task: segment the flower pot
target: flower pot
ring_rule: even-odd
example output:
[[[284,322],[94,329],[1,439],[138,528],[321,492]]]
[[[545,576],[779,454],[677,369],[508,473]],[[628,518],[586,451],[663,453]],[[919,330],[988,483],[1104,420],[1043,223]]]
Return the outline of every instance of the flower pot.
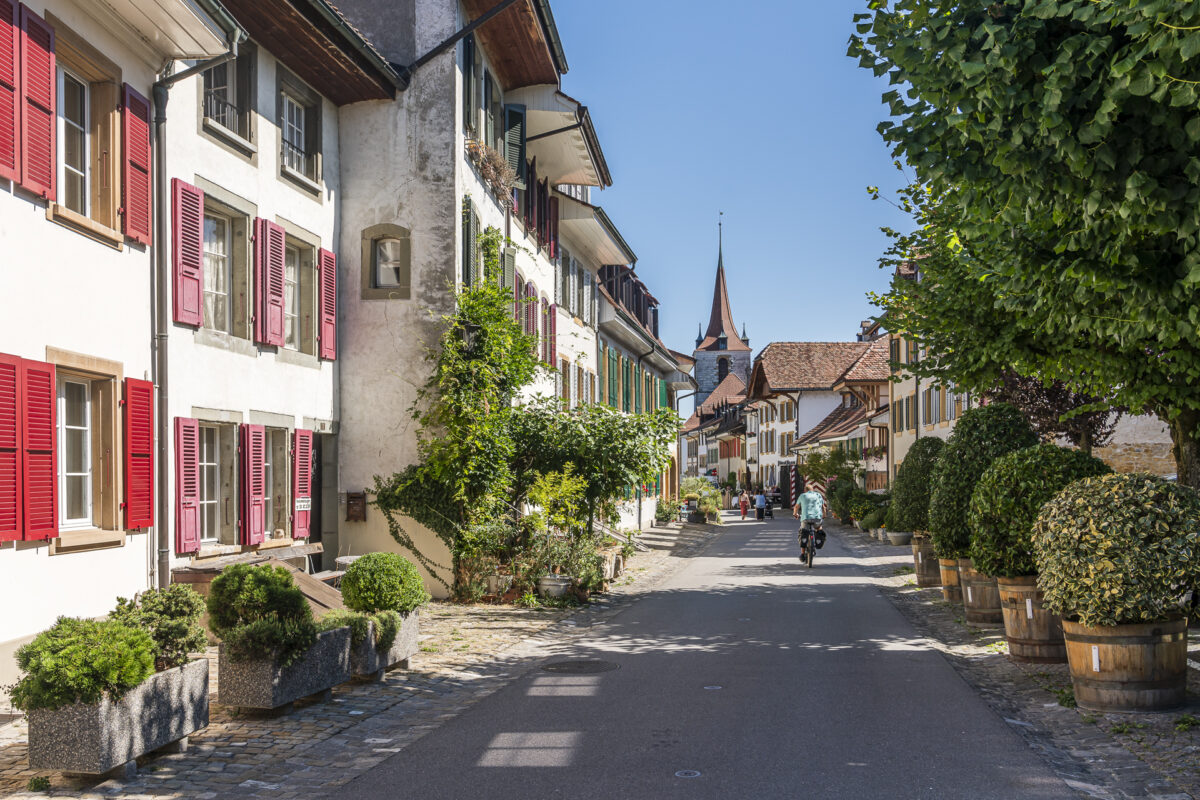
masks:
[[[156,673],[115,701],[107,696],[95,703],[78,703],[55,710],[33,709],[28,714],[29,768],[36,770],[54,770],[90,774],[106,773],[147,753],[179,740],[209,725],[208,659],[200,658],[181,666]]]
[[[912,540],[912,534],[909,532],[886,531],[886,536],[892,545],[901,546],[909,546]]]
[[[512,584],[514,576],[505,574],[494,574],[487,577],[488,594],[495,596],[500,596],[504,594]]]
[[[974,567],[972,559],[959,559],[959,573],[966,621],[976,624],[993,625],[1003,625],[1003,617],[996,579],[978,572]]]
[[[1165,710],[1182,705],[1185,701],[1187,672],[1187,638],[1186,619],[1167,622],[1129,624],[1101,627],[1091,627],[1063,619],[1064,635],[1076,701],[1080,707],[1101,712]]]
[[[1035,576],[1023,576],[1014,578],[997,578],[1006,637],[1010,658],[1015,661],[1038,663],[1065,663],[1067,659],[1061,618],[1044,608],[1042,592],[1038,589]]]
[[[963,599],[957,559],[938,559],[940,579],[944,599],[952,603],[961,603]]]
[[[366,677],[381,678],[384,672],[398,666],[407,669],[409,658],[418,651],[419,619],[419,612],[414,610],[406,614],[401,614],[402,622],[390,647],[386,650],[380,650],[376,643],[375,627],[374,622],[368,623],[368,632],[364,639],[358,646],[351,649],[351,666],[353,674],[357,677]]]
[[[350,628],[344,627],[320,633],[316,642],[302,659],[287,667],[281,667],[276,659],[257,659],[246,661],[233,661],[223,643],[220,648],[218,667],[218,682],[219,702],[228,706],[263,709],[278,708],[300,698],[323,692],[349,680],[351,676],[350,655]]]
[[[539,578],[537,584],[539,593],[545,597],[556,598],[562,597],[566,595],[574,579],[570,576],[548,575]]]
[[[938,562],[930,538],[915,532],[911,544],[914,561],[914,567],[918,587],[936,587],[941,585],[941,575]]]

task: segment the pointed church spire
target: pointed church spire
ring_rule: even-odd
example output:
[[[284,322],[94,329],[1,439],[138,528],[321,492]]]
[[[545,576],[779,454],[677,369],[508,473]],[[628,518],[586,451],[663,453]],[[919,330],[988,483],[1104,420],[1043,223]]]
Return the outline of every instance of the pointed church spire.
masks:
[[[738,334],[732,315],[727,289],[723,258],[723,211],[719,220],[719,246],[717,270],[709,324],[701,342],[696,350],[711,349],[749,350],[748,346]],[[723,342],[720,334],[724,333]]]

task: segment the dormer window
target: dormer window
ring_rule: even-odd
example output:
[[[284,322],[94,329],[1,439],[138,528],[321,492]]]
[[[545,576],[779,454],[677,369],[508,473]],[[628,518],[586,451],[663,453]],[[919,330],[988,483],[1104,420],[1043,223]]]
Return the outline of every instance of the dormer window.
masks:
[[[716,338],[716,345],[718,350],[726,350],[728,341],[727,336],[723,330]]]

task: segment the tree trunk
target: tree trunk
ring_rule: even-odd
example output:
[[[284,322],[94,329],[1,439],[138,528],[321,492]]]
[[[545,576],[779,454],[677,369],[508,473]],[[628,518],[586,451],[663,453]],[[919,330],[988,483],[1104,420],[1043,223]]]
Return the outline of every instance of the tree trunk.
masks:
[[[1092,455],[1093,445],[1093,441],[1092,432],[1089,426],[1085,425],[1080,432],[1077,445],[1080,450],[1088,455]]]
[[[1177,479],[1179,483],[1200,489],[1200,441],[1197,437],[1200,433],[1200,410],[1186,410],[1178,413],[1170,422],[1170,428],[1173,445],[1173,453],[1177,468]]]

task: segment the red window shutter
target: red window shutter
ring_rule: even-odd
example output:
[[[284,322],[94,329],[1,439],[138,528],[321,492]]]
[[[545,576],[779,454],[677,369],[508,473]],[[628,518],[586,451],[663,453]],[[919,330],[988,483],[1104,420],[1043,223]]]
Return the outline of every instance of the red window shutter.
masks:
[[[536,336],[538,332],[536,318],[536,288],[532,282],[527,282],[525,290],[525,296],[527,301],[525,305],[525,325],[526,333]]]
[[[58,506],[56,424],[57,392],[55,367],[51,364],[23,360],[22,367],[23,442],[24,536],[25,540],[54,538],[58,536]]]
[[[203,319],[202,301],[203,293],[203,236],[205,196],[202,191],[178,179],[172,179],[172,255],[174,279],[174,320],[179,323],[200,326]]]
[[[150,381],[127,378],[125,382],[124,415],[124,449],[125,529],[148,528],[154,524],[154,388]]]
[[[0,0],[0,178],[20,182],[20,163],[19,106],[20,47],[21,35],[19,4],[14,0]]]
[[[23,371],[21,358],[0,354],[0,542],[20,539],[23,533],[22,504],[21,434],[22,430],[22,381]]]
[[[202,534],[200,520],[200,428],[197,419],[177,417],[175,421],[175,471],[176,499],[175,540],[177,553],[198,552]]]
[[[523,279],[520,273],[515,273],[514,288],[513,286],[514,296],[514,320],[519,323],[522,321],[522,302],[524,287]]]
[[[20,8],[21,36],[20,63],[20,111],[19,115],[21,164],[20,183],[27,189],[49,200],[56,200],[56,91],[57,85],[54,30],[40,17],[22,4]]]
[[[265,427],[261,425],[242,425],[240,429],[241,483],[241,529],[242,545],[257,545],[263,541],[265,532],[265,497],[266,493],[265,476],[265,450],[266,446]]]
[[[123,123],[123,215],[125,236],[148,246],[152,241],[151,224],[152,220],[150,113],[150,101],[125,83],[122,117]]]
[[[293,538],[308,538],[311,530],[312,466],[313,450],[313,431],[298,429],[294,431],[293,450],[293,517],[292,534]]]
[[[553,366],[557,361],[557,305],[553,303],[550,307],[549,320],[549,328],[548,333],[550,354],[549,363]]]
[[[285,232],[281,226],[261,218],[255,218],[255,337],[258,342],[269,345],[284,346],[284,284]]]
[[[319,358],[336,360],[337,344],[337,265],[336,256],[330,251],[321,248],[319,252],[319,296],[318,303],[320,324],[319,329]]]

